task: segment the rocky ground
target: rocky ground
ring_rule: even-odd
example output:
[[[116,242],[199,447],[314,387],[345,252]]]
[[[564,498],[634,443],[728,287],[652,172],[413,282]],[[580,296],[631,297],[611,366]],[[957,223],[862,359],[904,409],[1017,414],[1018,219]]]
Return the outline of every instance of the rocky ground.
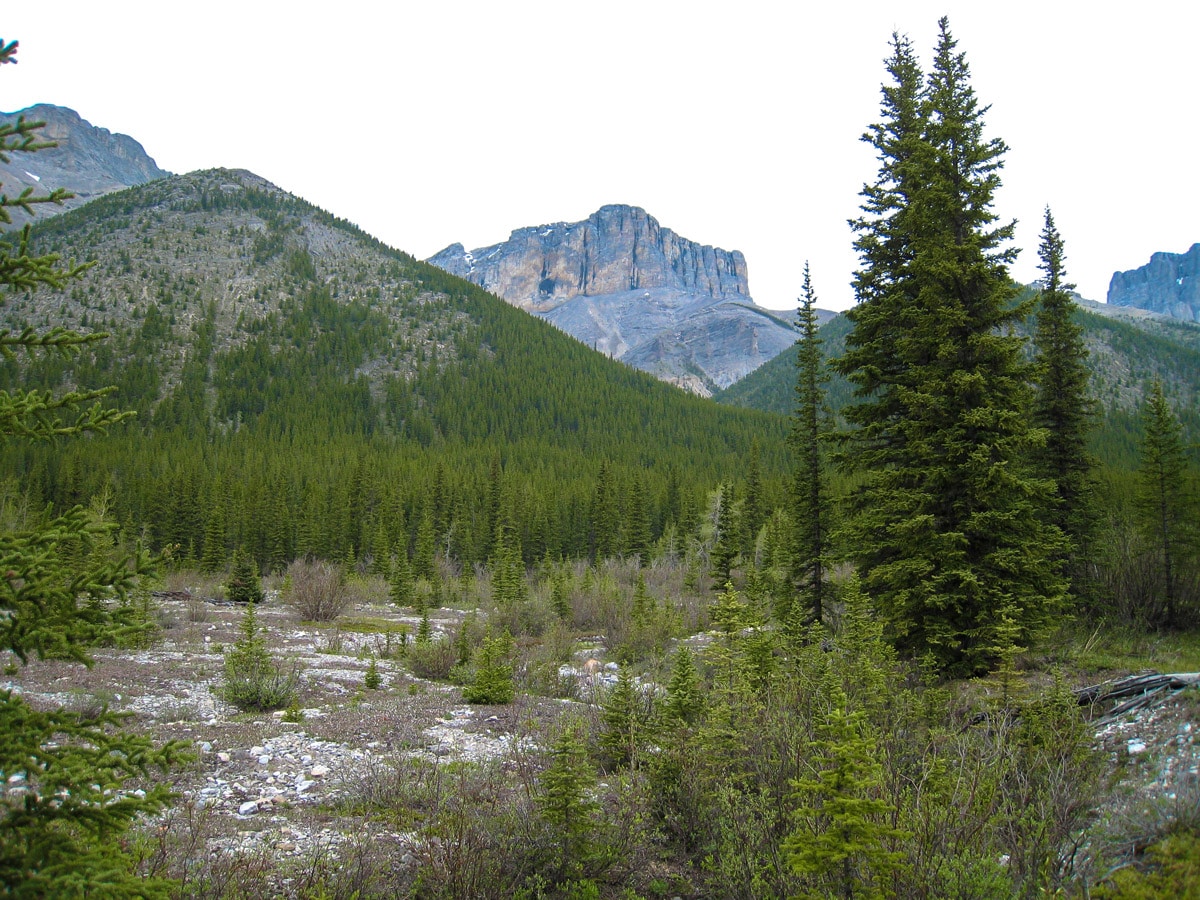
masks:
[[[291,610],[270,596],[257,610],[262,631],[277,657],[297,666],[301,681],[299,711],[245,714],[219,697],[225,647],[237,640],[243,608],[213,601],[164,600],[161,605],[162,639],[148,650],[97,649],[91,669],[74,663],[33,661],[0,680],[0,688],[13,689],[38,706],[61,706],[85,712],[105,707],[130,713],[128,729],[193,743],[195,760],[170,775],[179,800],[166,818],[184,822],[194,857],[265,853],[307,860],[363,838],[363,822],[352,813],[355,802],[401,776],[408,761],[445,763],[498,759],[535,747],[530,732],[560,715],[566,701],[521,697],[513,704],[492,707],[466,705],[457,686],[417,679],[392,655],[401,625],[413,634],[420,621],[391,606],[362,605],[345,614],[343,627],[300,624]],[[562,675],[586,686],[611,675],[584,651],[577,667],[564,667]],[[411,859],[411,834],[372,827],[370,841],[395,843],[399,860]],[[430,612],[435,634],[457,627],[463,613],[445,608]],[[368,691],[363,680],[374,655],[383,687]]]
[[[390,605],[364,603],[345,613],[340,627],[300,623],[292,610],[272,596],[258,608],[261,627],[277,657],[297,665],[301,681],[298,711],[246,714],[219,698],[224,648],[237,640],[243,608],[212,601],[169,599],[160,602],[161,638],[149,650],[97,650],[92,668],[64,662],[32,662],[26,667],[9,666],[0,688],[16,690],[37,706],[62,706],[84,712],[108,707],[130,713],[129,729],[192,743],[196,758],[170,775],[179,800],[149,832],[152,845],[157,826],[162,846],[144,852],[200,860],[270,860],[269,877],[292,879],[343,858],[367,841],[375,852],[385,848],[397,866],[412,866],[420,849],[403,822],[364,817],[360,812],[373,797],[459,761],[498,760],[511,767],[539,749],[537,736],[573,702],[520,695],[512,705],[468,706],[457,687],[414,677],[393,654],[401,627],[415,633],[419,620]],[[1200,810],[1200,690],[1192,687],[1154,706],[1097,728],[1097,744],[1111,764],[1114,805],[1105,815],[1126,820],[1113,833],[1153,835],[1156,820]],[[576,683],[580,693],[616,676],[596,644],[585,644],[559,676]],[[464,613],[443,608],[430,614],[435,633],[456,630]],[[371,658],[375,656],[383,687],[369,691],[363,682]],[[293,893],[287,884],[278,884],[279,893]]]

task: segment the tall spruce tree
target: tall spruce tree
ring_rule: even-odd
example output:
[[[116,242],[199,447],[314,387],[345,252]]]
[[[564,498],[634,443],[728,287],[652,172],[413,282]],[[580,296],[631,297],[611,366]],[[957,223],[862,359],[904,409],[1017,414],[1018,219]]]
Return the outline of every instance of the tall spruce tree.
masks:
[[[760,461],[761,450],[756,437],[751,443],[747,460],[743,491],[744,499],[741,525],[744,535],[742,552],[746,559],[753,559],[759,534],[767,516],[766,501],[764,494]]]
[[[1062,542],[1060,532],[1041,517],[1049,492],[1047,483],[1035,477],[1028,460],[1038,434],[1030,422],[1027,371],[1015,325],[1029,310],[1018,304],[1007,272],[1013,223],[999,224],[992,208],[1006,146],[999,138],[984,138],[983,114],[969,82],[969,69],[943,17],[932,70],[925,79],[907,38],[894,37],[888,68],[894,83],[883,88],[882,121],[863,136],[878,152],[881,164],[877,181],[864,187],[863,215],[852,222],[862,265],[854,277],[859,303],[849,314],[854,326],[837,367],[854,384],[857,401],[845,413],[852,425],[842,462],[862,479],[846,531],[848,551],[861,568],[864,587],[886,619],[899,648],[916,655],[931,654],[943,670],[959,673],[986,671],[1003,609],[1019,610],[1020,637],[1030,641],[1047,625],[1065,592],[1056,562]]]
[[[1179,626],[1182,594],[1181,571],[1194,552],[1197,544],[1194,522],[1195,506],[1180,422],[1165,396],[1161,380],[1155,378],[1143,406],[1143,434],[1138,471],[1136,502],[1139,529],[1151,553],[1157,582],[1163,598],[1163,611],[1148,611],[1151,624],[1171,628]]]
[[[793,554],[792,577],[797,595],[795,599],[806,611],[805,619],[815,622],[821,621],[829,589],[825,576],[830,550],[831,505],[826,482],[822,444],[828,425],[824,388],[826,380],[815,309],[816,297],[811,281],[809,264],[805,261],[802,296],[797,323],[801,330],[797,360],[796,406],[790,437],[791,448],[796,461],[795,476],[792,483],[792,504],[795,530]],[[798,621],[794,615],[787,618]]]
[[[148,738],[120,732],[122,717],[106,710],[94,717],[64,710],[39,711],[28,705],[17,691],[2,690],[0,704],[0,893],[9,897],[168,897],[170,887],[164,880],[139,878],[123,840],[135,817],[160,810],[169,798],[166,784],[151,785],[144,793],[121,790],[129,776],[148,776],[154,766],[167,766],[180,748],[174,741],[157,749]],[[25,663],[30,655],[88,663],[87,646],[135,627],[130,604],[103,601],[124,598],[150,567],[149,557],[138,548],[126,556],[93,550],[111,548],[114,527],[77,506],[59,517],[32,521],[19,529],[0,528],[0,646]],[[129,416],[99,403],[107,390],[79,390],[61,394],[35,390],[0,390],[0,444],[15,440],[44,441],[106,431]],[[28,226],[11,241],[0,241],[0,305],[10,291],[62,290],[87,267],[63,266],[58,256],[32,253]],[[84,335],[56,328],[44,333],[0,331],[0,351],[6,356],[75,353],[104,335]],[[38,139],[42,123],[23,118],[0,125],[0,161],[8,162],[12,152],[32,152],[55,145]],[[0,223],[11,224],[10,210],[17,207],[32,216],[37,204],[67,199],[64,190],[36,197],[28,190],[13,197],[0,194]],[[16,62],[17,42],[0,42],[0,65]]]
[[[1048,520],[1060,529],[1067,541],[1063,563],[1075,595],[1087,592],[1085,563],[1098,524],[1093,485],[1094,462],[1087,450],[1088,435],[1096,416],[1096,405],[1089,392],[1090,374],[1087,364],[1088,354],[1080,325],[1073,318],[1074,305],[1069,293],[1075,286],[1065,281],[1063,241],[1047,206],[1039,250],[1040,268],[1044,275],[1034,335],[1036,388],[1033,423],[1047,432],[1046,443],[1034,451],[1040,474],[1054,482],[1054,503],[1048,507]]]

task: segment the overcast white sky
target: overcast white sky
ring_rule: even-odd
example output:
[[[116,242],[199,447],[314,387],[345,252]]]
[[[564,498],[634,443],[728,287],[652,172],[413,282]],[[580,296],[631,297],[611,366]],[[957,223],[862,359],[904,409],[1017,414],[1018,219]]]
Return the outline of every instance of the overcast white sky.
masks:
[[[804,260],[810,260],[820,307],[843,309],[854,302],[849,281],[856,261],[846,220],[857,212],[859,190],[877,169],[872,152],[858,137],[878,115],[884,61],[893,29],[908,34],[928,61],[939,15],[948,14],[981,102],[991,104],[987,131],[1010,145],[997,210],[1019,221],[1017,279],[1033,281],[1043,208],[1049,203],[1066,242],[1068,274],[1086,297],[1103,301],[1112,272],[1142,266],[1156,250],[1182,252],[1199,239],[1197,166],[1200,3],[948,2],[663,2],[659,0],[442,2],[159,2],[61,0],[8,5],[0,19],[0,38],[20,40],[19,64],[0,70],[0,109],[11,111],[42,101],[69,106],[93,124],[136,137],[161,167],[176,172],[219,166],[247,168],[422,259],[456,240],[471,248],[501,241],[516,227],[582,219],[607,202],[637,205],[686,238],[746,253],[753,298],[769,308],[794,309]]]

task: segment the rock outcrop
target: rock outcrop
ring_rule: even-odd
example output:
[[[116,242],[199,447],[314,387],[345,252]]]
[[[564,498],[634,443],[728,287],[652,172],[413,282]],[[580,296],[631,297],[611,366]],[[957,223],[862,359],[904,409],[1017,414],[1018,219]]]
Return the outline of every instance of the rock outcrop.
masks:
[[[76,195],[60,206],[46,204],[36,207],[39,218],[73,208],[104,194],[167,176],[146,153],[141,144],[127,135],[111,133],[106,129],[93,126],[71,109],[47,104],[40,104],[12,113],[0,113],[0,122],[14,122],[22,115],[28,121],[43,121],[47,124],[38,133],[38,139],[57,142],[59,146],[30,153],[10,153],[8,163],[0,162],[0,190],[11,198],[32,187],[34,195],[49,193],[51,189],[64,188]],[[19,210],[12,210],[14,225],[22,224],[29,218]]]
[[[701,245],[664,228],[641,208],[609,204],[584,221],[518,229],[503,243],[468,251],[457,242],[429,259],[431,263],[481,286],[517,306],[546,319],[593,348],[700,394],[728,386],[794,343],[797,334],[789,323],[754,304],[749,293],[746,262],[742,253]]]
[[[1185,254],[1160,252],[1153,254],[1149,263],[1137,269],[1114,273],[1109,286],[1107,301],[1110,305],[1138,308],[1193,322],[1200,322],[1200,243],[1196,243]]]

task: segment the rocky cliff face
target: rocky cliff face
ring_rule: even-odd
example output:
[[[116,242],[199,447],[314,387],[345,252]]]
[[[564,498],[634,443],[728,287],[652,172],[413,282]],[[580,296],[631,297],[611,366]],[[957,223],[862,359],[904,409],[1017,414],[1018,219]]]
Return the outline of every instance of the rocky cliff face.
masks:
[[[169,174],[158,167],[136,140],[123,134],[113,134],[106,129],[93,126],[70,109],[44,103],[12,113],[0,113],[0,122],[16,121],[22,115],[29,121],[44,121],[47,125],[38,133],[41,139],[58,142],[58,146],[33,153],[12,153],[8,163],[0,162],[0,189],[11,198],[30,186],[36,196],[57,188],[65,188],[77,195],[60,206],[45,204],[37,208],[39,218],[79,206],[97,196],[164,177]],[[14,224],[20,225],[28,219],[17,209],[13,214]]]
[[[1109,287],[1107,301],[1111,305],[1143,309],[1194,322],[1200,321],[1200,243],[1196,243],[1184,254],[1160,252],[1153,254],[1149,263],[1137,269],[1114,273]]]
[[[429,262],[479,285],[519,307],[543,317],[590,346],[660,377],[707,396],[714,388],[726,387],[792,344],[797,336],[789,323],[754,305],[748,289],[746,260],[741,253],[698,244],[667,230],[641,208],[610,204],[583,221],[518,229],[503,243],[470,251],[456,243],[430,258]]]

